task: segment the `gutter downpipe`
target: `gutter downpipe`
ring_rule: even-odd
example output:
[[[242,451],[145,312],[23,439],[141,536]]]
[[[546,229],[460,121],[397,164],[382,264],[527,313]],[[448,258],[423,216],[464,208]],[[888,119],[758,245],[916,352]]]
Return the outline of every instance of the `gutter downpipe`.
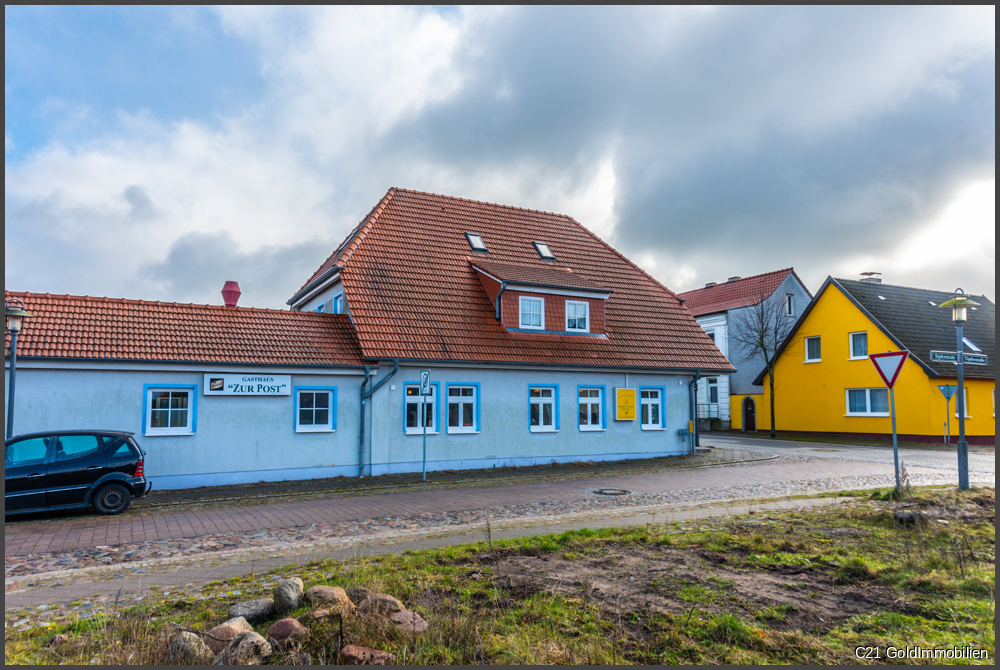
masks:
[[[366,392],[365,388],[371,379],[370,366],[364,366],[365,376],[360,391],[360,413],[359,448],[359,478],[364,478],[364,457],[365,417],[366,399],[370,397],[383,385],[387,382],[398,372],[399,366],[399,359],[393,359],[393,370],[383,379]]]
[[[495,318],[499,319],[501,318],[500,307],[500,301],[502,296],[506,289],[507,285],[507,281],[501,281],[501,288],[495,300]]]
[[[691,429],[689,436],[689,442],[691,446],[691,455],[695,455],[697,447],[699,446],[699,441],[698,420],[696,414],[696,403],[697,395],[696,386],[701,377],[701,370],[698,369],[689,385],[689,399],[690,407]]]

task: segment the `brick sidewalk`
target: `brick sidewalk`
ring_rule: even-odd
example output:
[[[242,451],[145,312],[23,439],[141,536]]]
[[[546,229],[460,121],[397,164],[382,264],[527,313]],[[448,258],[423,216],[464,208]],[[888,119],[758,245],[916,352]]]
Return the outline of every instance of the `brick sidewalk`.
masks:
[[[600,488],[623,488],[639,493],[708,489],[745,484],[752,469],[754,483],[765,484],[857,475],[859,464],[850,462],[784,463],[780,460],[750,468],[737,466],[543,483],[417,491],[391,494],[326,497],[246,505],[208,506],[196,509],[167,509],[163,511],[130,512],[116,517],[82,516],[52,521],[32,521],[7,524],[5,530],[5,556],[9,557],[165,540],[179,540],[209,535],[244,534],[283,528],[305,527],[315,524],[358,521],[408,515],[436,514],[555,502],[571,502],[593,498],[593,490]]]

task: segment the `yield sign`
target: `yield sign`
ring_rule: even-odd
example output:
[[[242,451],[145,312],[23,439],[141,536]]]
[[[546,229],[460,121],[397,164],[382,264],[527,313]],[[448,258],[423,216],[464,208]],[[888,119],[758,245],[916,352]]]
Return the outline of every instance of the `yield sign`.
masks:
[[[869,357],[888,389],[893,389],[904,363],[908,357],[909,351],[900,351],[875,354],[871,354]]]

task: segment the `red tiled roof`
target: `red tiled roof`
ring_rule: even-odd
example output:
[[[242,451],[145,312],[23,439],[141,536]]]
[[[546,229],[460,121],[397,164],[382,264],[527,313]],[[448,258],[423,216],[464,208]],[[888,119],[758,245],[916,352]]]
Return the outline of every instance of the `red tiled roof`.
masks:
[[[348,317],[339,315],[101,298],[12,292],[5,291],[5,299],[20,298],[34,317],[26,321],[18,340],[18,357],[290,365],[360,365],[362,361],[359,346]],[[9,355],[9,334],[5,346],[5,355]]]
[[[362,222],[342,250],[333,254],[306,284],[310,283],[335,266],[340,266],[345,293],[364,356],[368,358],[503,363],[730,371],[732,367],[674,295],[569,216],[560,215],[392,188],[374,210]],[[549,272],[572,270],[573,279],[613,291],[606,304],[606,338],[507,332],[496,319],[494,308],[470,264],[488,263]],[[490,255],[471,252],[464,232],[480,232]],[[540,259],[532,241],[546,240],[558,260],[554,263]]]
[[[585,279],[565,269],[555,269],[551,267],[535,268],[531,267],[507,265],[473,260],[470,264],[499,280],[521,284],[545,287],[575,289],[599,292],[609,292],[610,290],[603,286]]]
[[[679,294],[680,298],[686,301],[685,306],[695,317],[742,307],[758,304],[763,296],[770,296],[790,274],[797,276],[792,268],[781,270],[728,282]]]

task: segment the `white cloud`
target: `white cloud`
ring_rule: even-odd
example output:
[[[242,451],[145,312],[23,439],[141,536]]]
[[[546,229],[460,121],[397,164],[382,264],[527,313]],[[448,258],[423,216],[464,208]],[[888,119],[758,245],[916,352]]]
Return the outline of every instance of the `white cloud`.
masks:
[[[227,266],[237,270],[240,262],[267,264],[271,284],[283,281],[269,258],[289,262],[307,240],[337,240],[393,185],[570,214],[604,239],[615,242],[629,188],[650,194],[648,240],[670,239],[669,221],[661,214],[663,185],[690,172],[705,155],[740,153],[776,132],[800,136],[803,146],[899,108],[925,92],[943,100],[962,95],[961,72],[995,51],[995,8],[869,9],[863,21],[849,9],[716,8],[644,9],[465,8],[449,15],[414,7],[225,7],[218,9],[224,29],[255,47],[267,91],[255,104],[230,117],[166,121],[148,113],[120,113],[114,126],[74,142],[72,130],[92,122],[85,105],[53,98],[44,109],[61,139],[5,168],[6,251],[5,282],[13,288],[154,298],[217,301],[217,289],[167,278],[202,235],[235,247]],[[715,252],[726,236],[701,220],[699,245],[633,254],[639,265],[678,290],[732,274],[753,274],[789,264],[785,258],[762,258],[749,247],[734,250],[741,266],[720,268]],[[836,199],[841,212],[871,218],[905,203],[916,209],[930,206],[918,183],[886,177],[865,184],[825,185],[815,193],[816,208]],[[895,256],[850,254],[839,266],[919,274],[921,261],[941,252],[920,235]],[[184,31],[205,29],[197,15],[180,11],[173,20]],[[288,267],[287,292],[295,290],[313,267]],[[989,246],[980,253],[994,269],[992,222]],[[716,199],[726,198],[732,184],[718,183]],[[263,297],[271,307],[285,288]],[[825,266],[802,270],[825,278]],[[14,140],[5,132],[5,152],[12,153]]]

